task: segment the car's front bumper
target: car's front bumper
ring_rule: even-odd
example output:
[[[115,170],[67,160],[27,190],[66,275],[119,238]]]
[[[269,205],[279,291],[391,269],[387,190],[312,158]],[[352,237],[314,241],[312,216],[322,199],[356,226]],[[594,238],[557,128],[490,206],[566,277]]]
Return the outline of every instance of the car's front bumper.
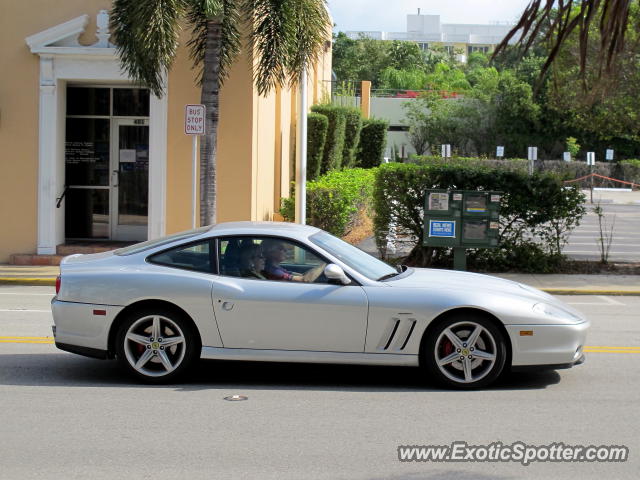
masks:
[[[553,368],[567,368],[584,362],[583,349],[585,345],[587,332],[590,326],[590,322],[586,321],[581,323],[565,325],[505,325],[511,341],[512,349],[512,368],[531,366]]]

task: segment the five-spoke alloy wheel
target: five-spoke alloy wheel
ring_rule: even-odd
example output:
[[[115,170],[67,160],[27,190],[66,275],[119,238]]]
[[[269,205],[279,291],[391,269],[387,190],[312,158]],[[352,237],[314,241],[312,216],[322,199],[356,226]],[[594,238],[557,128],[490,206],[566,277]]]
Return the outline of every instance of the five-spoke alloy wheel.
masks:
[[[504,337],[500,330],[489,320],[480,315],[453,315],[440,322],[430,333],[423,345],[422,360],[432,375],[447,385],[459,388],[475,388],[487,385],[495,380],[502,371],[505,363],[507,350]]]
[[[136,312],[128,317],[119,328],[116,341],[116,355],[121,365],[127,370],[136,376],[150,383],[164,383],[173,380],[183,372],[193,360],[197,353],[196,339],[189,323],[185,320],[184,315],[176,311],[145,310]]]

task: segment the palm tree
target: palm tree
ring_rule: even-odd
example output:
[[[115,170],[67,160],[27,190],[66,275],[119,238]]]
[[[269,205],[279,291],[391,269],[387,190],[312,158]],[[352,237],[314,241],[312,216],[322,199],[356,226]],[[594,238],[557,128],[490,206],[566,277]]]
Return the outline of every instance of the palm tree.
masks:
[[[198,72],[197,80],[201,87],[201,103],[206,106],[206,134],[200,148],[200,218],[202,226],[216,222],[216,152],[219,115],[219,90],[242,47],[241,31],[248,31],[247,49],[253,55],[253,78],[259,93],[265,95],[276,86],[296,84],[302,71],[315,63],[330,32],[331,24],[325,0],[114,0],[111,18],[111,27],[122,67],[133,80],[149,88],[157,97],[165,94],[164,79],[176,56],[179,37],[183,24],[191,28],[191,37],[187,43],[194,66]]]
[[[592,26],[598,25],[600,42],[600,48],[596,59],[600,74],[603,70],[609,73],[616,59],[624,50],[625,34],[629,25],[632,0],[532,0],[514,27],[496,48],[494,57],[507,48],[509,41],[521,31],[521,36],[517,43],[524,55],[541,37],[548,41],[550,45],[549,53],[541,71],[541,78],[545,74],[572,32],[577,31],[579,36],[580,56],[580,71],[584,75],[587,62],[589,33]]]

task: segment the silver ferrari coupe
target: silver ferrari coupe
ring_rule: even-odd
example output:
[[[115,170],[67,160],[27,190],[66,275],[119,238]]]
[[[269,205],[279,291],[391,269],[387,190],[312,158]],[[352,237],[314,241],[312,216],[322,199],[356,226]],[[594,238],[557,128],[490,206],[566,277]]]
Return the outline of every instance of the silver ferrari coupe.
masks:
[[[396,269],[318,228],[288,223],[262,222],[235,222],[200,228],[106,253],[68,256],[63,260],[52,305],[56,346],[62,350],[103,359],[115,358],[130,373],[147,383],[174,382],[197,358],[235,360],[386,365],[421,367],[419,372],[454,388],[485,387],[508,369],[567,368],[584,362],[583,348],[590,323],[582,314],[555,298],[529,286],[489,276],[463,272],[403,267]]]

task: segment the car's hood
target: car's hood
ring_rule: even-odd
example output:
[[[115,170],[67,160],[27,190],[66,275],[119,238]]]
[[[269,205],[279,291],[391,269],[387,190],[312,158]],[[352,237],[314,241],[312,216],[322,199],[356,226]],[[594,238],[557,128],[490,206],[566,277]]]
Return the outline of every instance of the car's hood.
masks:
[[[551,301],[555,303],[555,299],[550,295],[532,287],[516,282],[488,275],[467,272],[435,269],[413,268],[406,274],[392,279],[385,283],[392,287],[409,288],[449,289],[475,291],[483,291],[504,294],[510,294],[545,301]]]

